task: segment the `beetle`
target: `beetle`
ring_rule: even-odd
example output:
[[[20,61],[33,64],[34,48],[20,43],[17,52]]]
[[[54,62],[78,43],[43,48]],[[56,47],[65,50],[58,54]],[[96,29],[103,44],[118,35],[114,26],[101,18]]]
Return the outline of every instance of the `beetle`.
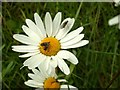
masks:
[[[50,44],[50,42],[45,42],[41,43],[41,46],[43,46],[45,51],[47,50]]]
[[[61,29],[65,27],[67,25],[68,21],[66,21],[61,25]]]

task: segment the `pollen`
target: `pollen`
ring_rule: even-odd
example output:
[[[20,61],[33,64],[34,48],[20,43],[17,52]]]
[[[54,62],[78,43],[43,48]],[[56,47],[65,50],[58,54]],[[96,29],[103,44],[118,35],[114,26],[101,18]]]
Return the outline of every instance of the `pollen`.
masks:
[[[58,82],[57,81],[54,77],[51,77],[47,78],[44,82],[44,90],[49,90],[54,89],[55,90],[59,90],[60,86],[60,83]]]
[[[39,49],[41,53],[47,56],[55,56],[57,54],[61,47],[60,43],[56,38],[50,37],[46,37],[48,38],[45,38],[41,41],[39,45]]]

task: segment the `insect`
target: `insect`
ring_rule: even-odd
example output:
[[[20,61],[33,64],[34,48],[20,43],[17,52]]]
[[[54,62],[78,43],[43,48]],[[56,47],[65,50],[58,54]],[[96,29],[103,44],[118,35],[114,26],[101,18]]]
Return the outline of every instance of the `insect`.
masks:
[[[50,44],[50,42],[45,42],[41,43],[41,46],[43,46],[45,51],[47,50]]]
[[[61,29],[65,27],[67,25],[68,21],[64,22],[61,26]]]

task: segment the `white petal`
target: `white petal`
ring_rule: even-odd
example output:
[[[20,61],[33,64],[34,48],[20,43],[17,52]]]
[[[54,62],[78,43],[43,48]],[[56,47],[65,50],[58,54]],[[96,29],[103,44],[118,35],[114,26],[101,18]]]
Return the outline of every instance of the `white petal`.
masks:
[[[56,80],[58,76],[57,75],[55,71],[55,68],[52,67],[51,69],[50,76],[55,78]]]
[[[37,42],[40,42],[41,38],[30,28],[26,27],[28,26],[23,25],[22,28],[25,33],[33,40]]]
[[[44,59],[44,66],[46,71],[47,71],[49,67],[51,57],[50,59],[49,55],[46,59],[45,61]]]
[[[48,69],[46,72],[46,67],[45,62],[42,62],[38,67],[41,73],[44,78],[53,77],[57,78],[55,77],[57,77],[55,72],[55,68],[54,68],[50,66],[49,65],[50,73]]]
[[[50,65],[51,60],[50,59],[48,66],[48,67],[47,71],[45,66],[47,66],[46,63],[47,62],[43,62],[41,66],[40,68],[39,66],[40,72],[41,70],[44,74],[43,73],[44,77],[46,73],[46,77],[55,77],[56,79],[57,76],[55,72],[55,68],[54,67]]]
[[[26,53],[31,52],[39,52],[39,50],[31,50],[33,49],[29,50],[31,49],[27,50],[15,49],[13,48],[12,50],[16,52]]]
[[[60,90],[78,90],[76,87],[69,85],[61,85]]]
[[[52,34],[52,20],[51,16],[49,12],[47,12],[45,16],[45,24],[47,35],[50,37]]]
[[[41,59],[38,57],[34,58],[35,61],[33,63],[29,64],[28,68],[31,69],[38,67],[43,61],[41,57]]]
[[[61,85],[60,88],[60,90],[68,90],[68,85]]]
[[[81,34],[72,39],[66,42],[62,43],[61,42],[61,46],[66,47],[64,46],[69,46],[79,42],[84,38],[84,34]]]
[[[49,68],[47,70],[47,74],[48,72],[49,76],[53,77],[53,74],[51,73],[53,69],[53,68],[50,64],[49,62]],[[55,68],[54,67],[54,69],[55,69]]]
[[[64,28],[60,29],[56,36],[57,39],[59,40],[63,38],[71,29],[74,23],[75,19],[74,18],[70,19],[72,18],[68,18],[64,20],[61,25],[62,27],[63,25],[62,24],[64,24],[67,20],[68,22]]]
[[[34,16],[37,27],[39,28],[44,36],[45,38],[46,36],[46,34],[44,25],[40,17],[36,12],[34,15]]]
[[[118,16],[116,16],[109,20],[108,23],[110,26],[113,25],[118,24],[120,22],[118,21],[120,16],[119,14]]]
[[[42,62],[38,67],[43,77],[45,78],[49,77],[48,73],[49,74],[48,72],[47,74],[45,62]],[[46,59],[45,58],[45,60],[46,60]]]
[[[53,66],[55,69],[57,66],[57,61],[54,57],[53,55],[52,58],[52,59],[50,63],[52,67]]]
[[[27,86],[34,87],[43,87],[43,83],[40,83],[33,80],[29,80],[25,82],[24,82]]]
[[[65,49],[74,48],[81,47],[89,43],[89,41],[87,40],[83,40],[73,45],[67,46],[63,47],[65,46],[60,47],[63,49]]]
[[[38,45],[38,43],[32,40],[28,37],[24,35],[20,34],[14,34],[13,37],[14,39],[24,44],[25,44]]]
[[[58,12],[55,17],[53,21],[53,29],[52,36],[55,36],[57,33],[60,27],[61,19],[61,12]]]
[[[36,54],[38,55],[32,56],[26,60],[23,64],[24,66],[28,66],[29,69],[32,69],[40,65],[42,61],[43,62],[44,61],[46,57],[45,57],[40,54]]]
[[[30,29],[34,32],[42,39],[44,38],[44,36],[41,30],[36,26],[34,22],[29,19],[26,19],[26,22]]]
[[[72,63],[75,64],[79,63],[78,62],[78,60],[74,54],[70,52],[65,50],[60,50],[62,51],[59,51],[57,55],[62,58],[65,59],[66,59]]]
[[[29,57],[37,54],[41,52],[30,52],[32,53],[22,54],[24,55],[19,55],[19,57],[24,58],[25,57]]]
[[[33,73],[37,75],[38,74],[39,76],[40,72],[40,71],[36,69],[32,69]]]
[[[35,46],[22,45],[17,45],[19,46],[12,46],[13,49],[22,50],[20,51],[25,50],[38,50],[39,47]]]
[[[72,90],[79,90],[77,88],[71,85],[69,85],[69,88]]]
[[[58,82],[68,82],[64,79],[58,79]]]
[[[38,82],[43,83],[44,82],[44,78],[42,77],[41,76],[41,75],[36,74],[28,73],[28,76],[32,79]]]
[[[51,66],[51,60],[52,62],[51,57],[48,56],[44,62],[42,63],[44,67],[44,70],[47,72],[48,76],[52,74],[50,73],[53,71],[53,67],[55,70],[55,66],[54,68],[52,64]]]
[[[65,28],[67,25],[72,19],[71,18],[67,18],[63,20],[61,24],[61,28]],[[67,23],[66,24],[66,22],[67,22]]]
[[[35,74],[29,73],[28,72],[28,76],[32,79],[36,81],[36,79]]]
[[[22,45],[18,46],[12,46],[13,49],[11,50],[18,52],[34,52],[39,51],[37,46],[29,46],[25,45]]]
[[[70,70],[68,66],[63,59],[57,56],[56,55],[56,59],[58,63],[58,66],[62,72],[63,72],[67,75],[70,74]]]
[[[40,65],[42,61],[43,60],[37,60],[39,59],[36,60],[28,66],[28,69],[32,69],[38,67],[38,65]]]
[[[68,34],[62,39],[59,41],[62,43],[68,41],[72,39],[78,35],[82,32],[84,28],[83,27],[79,27],[79,28],[73,31]]]
[[[36,69],[32,69],[32,70],[34,74],[39,76],[40,77],[41,77],[44,81],[46,77],[44,77],[46,76],[42,74],[41,71],[40,71]],[[39,67],[41,65],[40,63]]]

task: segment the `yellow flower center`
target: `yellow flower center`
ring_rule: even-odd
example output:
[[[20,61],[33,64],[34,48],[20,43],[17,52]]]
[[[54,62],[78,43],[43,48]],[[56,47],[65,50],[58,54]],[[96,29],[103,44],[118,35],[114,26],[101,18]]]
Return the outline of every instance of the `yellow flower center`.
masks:
[[[59,90],[60,86],[60,83],[56,81],[56,79],[54,77],[51,77],[47,78],[44,82],[44,90],[49,90],[54,89],[55,90]]]
[[[48,38],[44,38],[41,42],[39,48],[41,53],[48,56],[53,56],[57,54],[61,47],[60,43],[56,38],[50,37],[46,37]]]

